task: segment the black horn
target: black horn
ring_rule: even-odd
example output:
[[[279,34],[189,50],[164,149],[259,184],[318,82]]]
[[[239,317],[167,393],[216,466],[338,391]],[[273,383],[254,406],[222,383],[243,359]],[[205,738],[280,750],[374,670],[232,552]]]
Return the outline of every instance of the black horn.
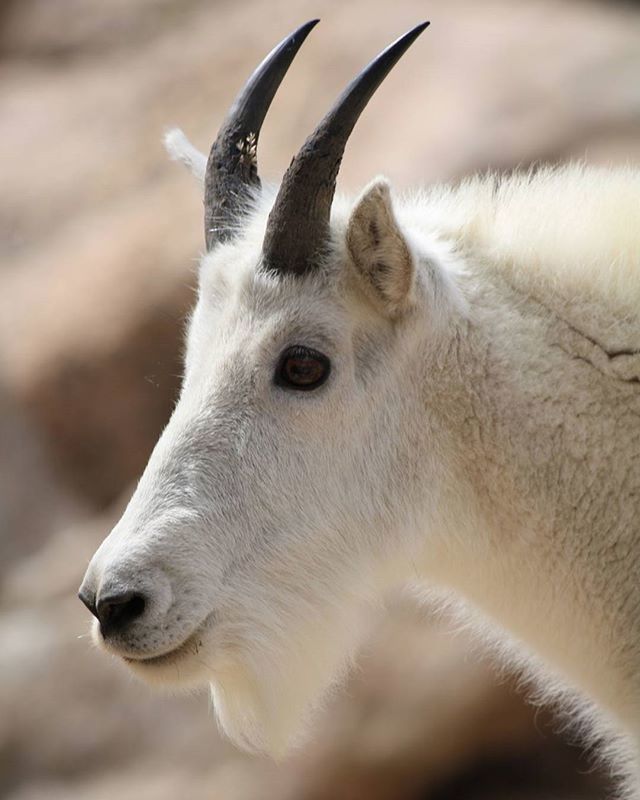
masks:
[[[253,190],[261,186],[257,170],[256,149],[261,127],[274,96],[296,54],[309,33],[319,20],[315,19],[303,25],[286,38],[271,51],[250,77],[228,113],[211,148],[206,168],[204,194],[205,220],[205,239],[208,250],[217,242],[227,240],[237,228],[237,215],[244,210]]]
[[[312,268],[322,255],[328,241],[330,213],[336,185],[337,175],[347,141],[360,115],[376,90],[392,68],[430,22],[424,22],[406,33],[382,52],[353,80],[296,155],[285,174],[268,221],[263,246],[263,258],[266,267],[275,271],[300,274]]]

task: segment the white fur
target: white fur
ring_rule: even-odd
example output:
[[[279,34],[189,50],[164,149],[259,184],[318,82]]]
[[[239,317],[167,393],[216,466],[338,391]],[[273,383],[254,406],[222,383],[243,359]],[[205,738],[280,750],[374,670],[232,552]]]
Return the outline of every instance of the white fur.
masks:
[[[168,154],[172,160],[179,161],[183,163],[200,182],[204,181],[207,159],[205,155],[195,148],[187,138],[182,130],[177,128],[172,128],[165,133],[164,140],[164,144]]]
[[[297,738],[303,721],[350,661],[366,629],[367,610],[391,587],[414,580],[453,592],[496,637],[565,686],[597,705],[600,730],[614,730],[637,777],[640,702],[640,172],[570,167],[508,177],[475,178],[456,187],[435,187],[395,202],[395,214],[374,212],[388,191],[377,181],[357,203],[341,197],[333,204],[333,251],[321,270],[305,277],[280,277],[257,269],[272,190],[265,190],[234,241],[218,246],[202,260],[198,301],[189,327],[185,377],[180,400],[122,519],[94,557],[85,581],[96,590],[140,584],[153,602],[127,634],[103,644],[148,680],[168,684],[209,682],[223,730],[243,746],[281,753]],[[331,358],[332,377],[316,392],[288,392],[272,385],[273,369],[284,347],[305,343]],[[349,227],[359,218],[358,236],[366,236],[367,203],[395,246],[367,248],[371,260],[355,266],[345,244]],[[174,135],[171,151],[201,174],[202,159]],[[388,274],[393,282],[393,314],[376,292]],[[365,287],[370,272],[379,284]],[[169,654],[154,664],[143,659]],[[409,250],[397,246],[398,231]],[[378,258],[389,260],[377,274]]]
[[[465,248],[484,251],[487,265],[501,271],[523,291],[549,293],[557,290],[582,295],[586,293],[619,312],[636,312],[640,306],[640,230],[638,224],[638,195],[640,191],[640,173],[631,167],[597,168],[575,163],[560,168],[546,167],[505,177],[496,174],[468,179],[456,187],[440,186],[420,193],[414,202],[409,198],[413,222],[420,228],[426,223],[450,240],[461,241]]]

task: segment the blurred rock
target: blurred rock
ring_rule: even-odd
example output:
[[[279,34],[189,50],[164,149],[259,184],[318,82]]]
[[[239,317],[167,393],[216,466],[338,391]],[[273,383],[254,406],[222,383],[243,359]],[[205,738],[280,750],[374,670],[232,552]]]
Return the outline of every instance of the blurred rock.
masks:
[[[21,409],[13,403],[0,384],[0,438],[2,453],[0,470],[0,590],[9,570],[17,559],[37,550],[46,540],[51,531],[67,525],[85,511],[83,503],[69,492],[56,474],[53,465],[48,461],[41,442]]]
[[[72,489],[100,507],[113,498],[141,472],[152,446],[170,414],[181,376],[182,318],[192,299],[195,279],[189,267],[187,234],[155,239],[154,225],[161,219],[180,220],[181,210],[173,211],[170,196],[140,191],[124,205],[82,221],[49,240],[48,246],[16,261],[1,278],[4,293],[0,293],[0,362],[14,395],[44,436],[50,456]],[[188,225],[178,225],[178,230],[187,232]],[[38,309],[26,315],[25,308]]]

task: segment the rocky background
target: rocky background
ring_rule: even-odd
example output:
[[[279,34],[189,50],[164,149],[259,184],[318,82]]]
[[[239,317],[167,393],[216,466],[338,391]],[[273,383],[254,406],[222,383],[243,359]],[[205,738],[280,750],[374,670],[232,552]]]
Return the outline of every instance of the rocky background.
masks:
[[[380,48],[427,15],[433,24],[382,87],[353,134],[341,173],[341,189],[356,191],[376,173],[386,173],[398,187],[457,178],[469,172],[577,157],[598,163],[638,162],[640,155],[640,9],[633,3],[538,0],[401,0],[391,3],[368,0],[0,0],[0,675],[0,796],[14,800],[218,800],[405,800],[488,800],[605,798],[608,776],[563,735],[557,717],[524,703],[516,678],[497,672],[465,636],[398,600],[381,623],[349,685],[332,699],[310,744],[281,765],[243,756],[219,738],[205,697],[163,697],[132,681],[116,663],[93,651],[87,637],[88,615],[74,596],[88,559],[118,515],[170,411],[179,382],[183,321],[194,294],[196,259],[202,247],[201,198],[191,178],[166,159],[160,143],[164,126],[178,124],[205,150],[238,86],[272,45],[297,24],[316,15],[322,18],[276,98],[261,139],[261,172],[274,179],[347,81]]]

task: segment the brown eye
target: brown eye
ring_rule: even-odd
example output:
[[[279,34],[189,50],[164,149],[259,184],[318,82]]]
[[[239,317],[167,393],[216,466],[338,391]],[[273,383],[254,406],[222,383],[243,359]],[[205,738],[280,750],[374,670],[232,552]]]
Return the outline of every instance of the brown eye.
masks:
[[[311,348],[300,346],[293,346],[285,350],[282,354],[275,373],[275,381],[276,385],[286,388],[306,391],[315,389],[325,382],[330,372],[330,361],[325,355]]]

